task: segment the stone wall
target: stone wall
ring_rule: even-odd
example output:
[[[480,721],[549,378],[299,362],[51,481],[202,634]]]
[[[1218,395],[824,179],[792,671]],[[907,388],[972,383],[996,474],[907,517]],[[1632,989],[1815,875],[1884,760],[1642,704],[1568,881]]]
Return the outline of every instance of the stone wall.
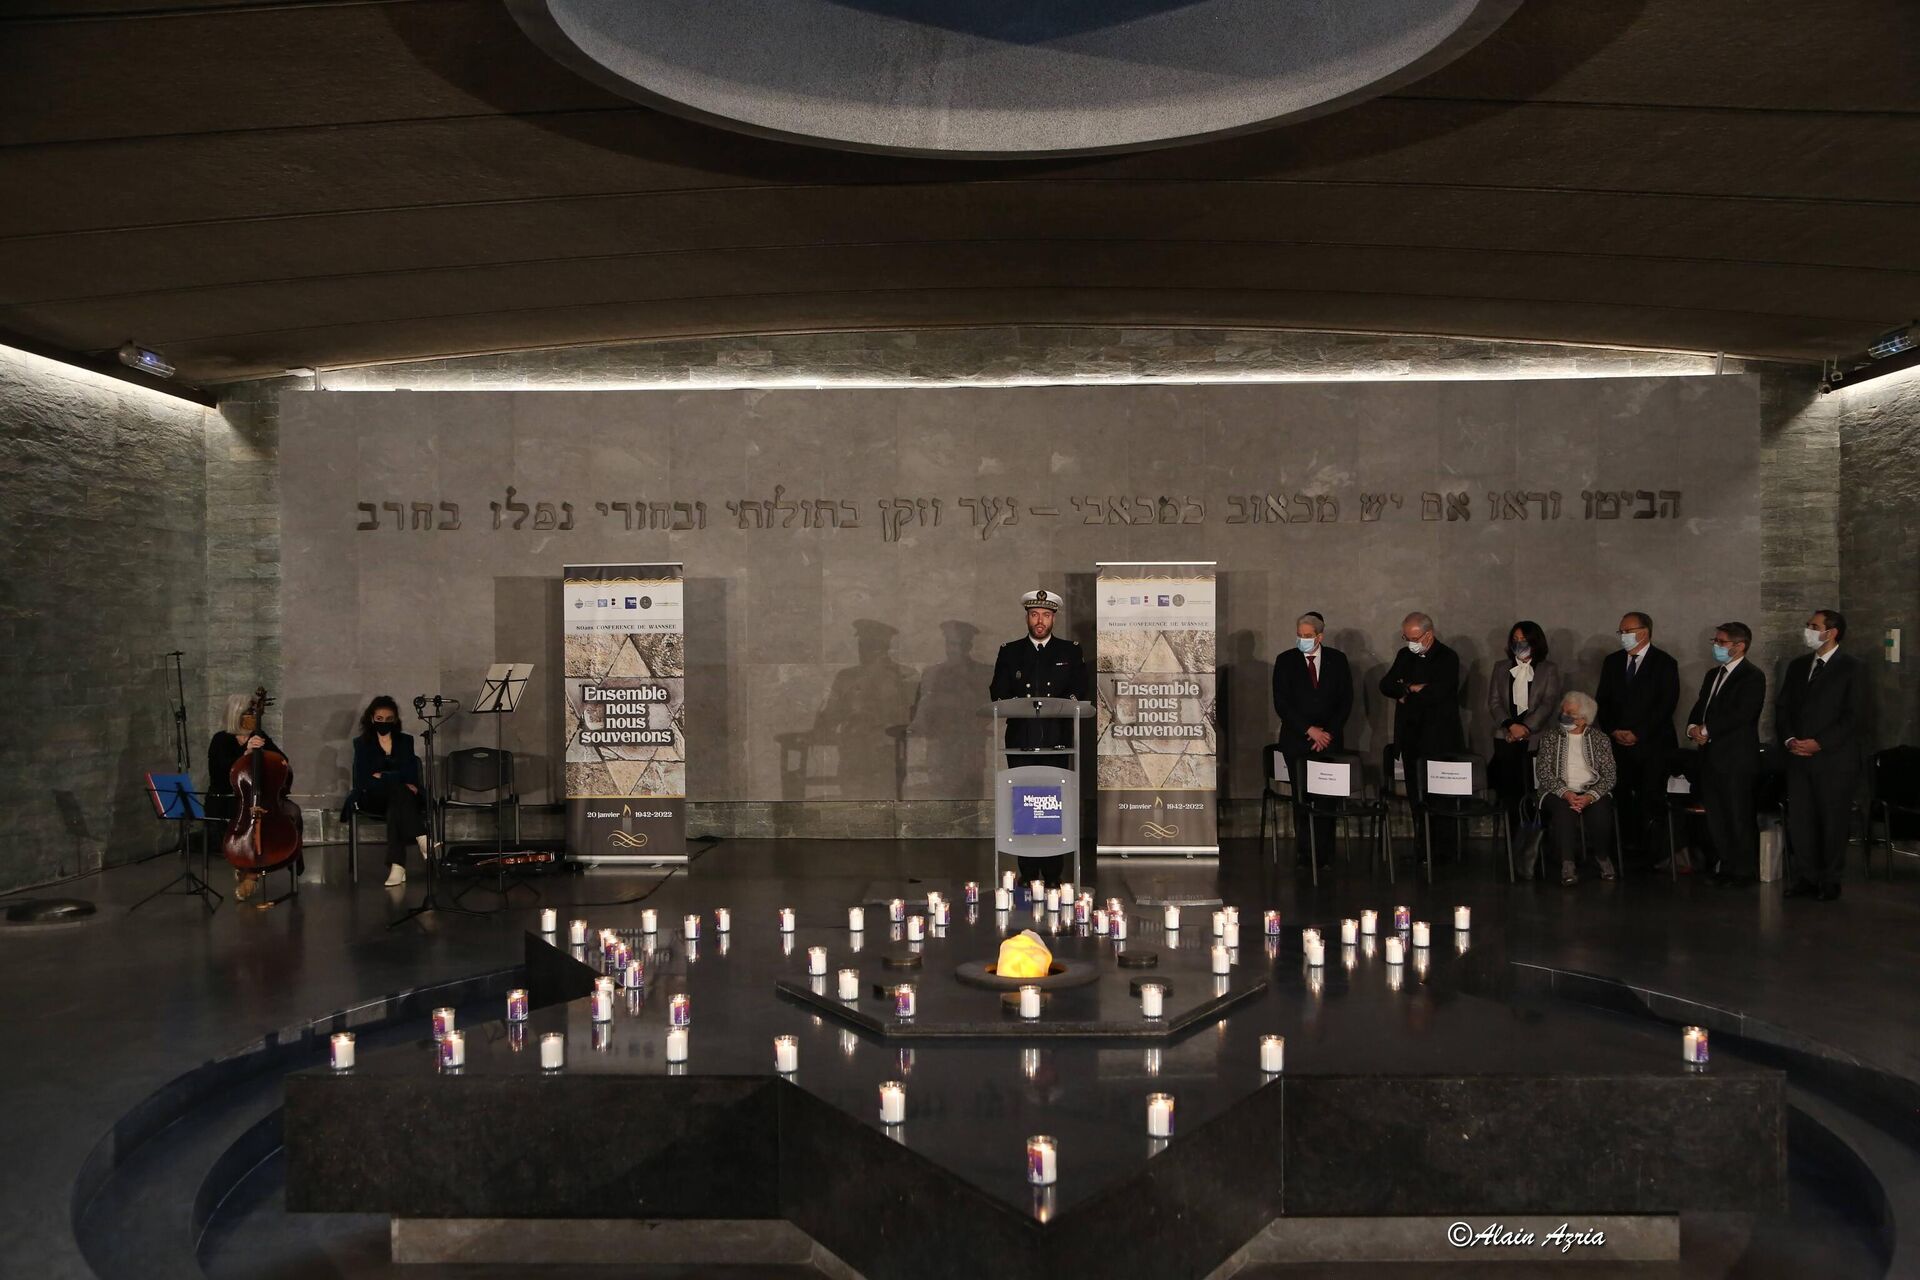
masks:
[[[1920,513],[1920,372],[1911,371],[1836,392],[1824,398],[1839,420],[1841,443],[1839,505],[1842,563],[1839,604],[1851,626],[1847,644],[1872,668],[1876,695],[1878,746],[1920,742],[1920,570],[1920,534],[1915,531]],[[1885,628],[1902,628],[1902,661],[1896,665],[1886,661],[1882,644]]]
[[[205,463],[209,431],[218,420],[212,411],[6,348],[0,350],[0,649],[6,653],[5,690],[0,702],[0,890],[54,880],[147,853],[172,843],[141,788],[146,771],[171,771],[175,757],[170,650],[183,650],[193,759],[202,763],[211,725],[203,711],[207,632]]]

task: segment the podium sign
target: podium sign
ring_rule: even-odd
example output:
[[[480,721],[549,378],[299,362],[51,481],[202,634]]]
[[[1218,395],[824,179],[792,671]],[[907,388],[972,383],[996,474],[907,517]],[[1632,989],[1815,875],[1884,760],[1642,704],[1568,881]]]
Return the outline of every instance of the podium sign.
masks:
[[[683,574],[680,564],[566,566],[562,597],[566,736],[567,849],[572,860],[595,863],[653,864],[686,860],[686,777]]]
[[[1216,574],[1211,562],[1149,563],[1101,563],[1097,587],[1097,849],[1123,855],[1156,853],[1217,854],[1218,719],[1216,649]]]

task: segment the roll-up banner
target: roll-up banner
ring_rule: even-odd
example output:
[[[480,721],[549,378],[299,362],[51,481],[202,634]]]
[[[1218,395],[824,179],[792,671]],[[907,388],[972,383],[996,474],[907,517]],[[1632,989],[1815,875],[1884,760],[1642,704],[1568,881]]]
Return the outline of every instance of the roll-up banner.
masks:
[[[1216,571],[1213,562],[1111,562],[1097,565],[1097,849],[1104,854],[1218,854],[1217,790],[1218,732],[1216,645]]]
[[[677,564],[566,565],[562,593],[566,727],[567,853],[581,862],[653,864],[686,860],[686,786],[683,569]]]

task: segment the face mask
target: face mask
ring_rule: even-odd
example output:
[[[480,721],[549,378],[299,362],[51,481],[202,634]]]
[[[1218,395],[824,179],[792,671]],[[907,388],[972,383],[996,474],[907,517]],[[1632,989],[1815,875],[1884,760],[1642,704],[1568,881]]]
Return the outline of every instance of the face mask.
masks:
[[[1712,645],[1712,658],[1717,664],[1724,665],[1731,659],[1730,647],[1716,643]]]
[[[379,721],[377,720],[372,722],[374,729],[377,734],[383,733],[390,734],[397,728],[397,721]]]
[[[1809,649],[1818,650],[1824,643],[1824,632],[1810,628],[1806,628],[1803,633],[1804,642]]]
[[[1577,721],[1576,717],[1563,714],[1559,718],[1559,725],[1562,730],[1570,732],[1576,725]]]
[[[1638,646],[1637,632],[1620,632],[1619,639],[1622,650],[1629,652]]]
[[[1531,653],[1531,646],[1523,643],[1513,646],[1512,655],[1516,660],[1525,660],[1530,659]]]
[[[1310,637],[1299,637],[1296,642],[1299,650],[1304,654],[1311,654],[1317,646],[1317,639]]]
[[[1418,640],[1408,640],[1406,644],[1407,651],[1412,654],[1417,656],[1423,653],[1424,649],[1422,642]]]

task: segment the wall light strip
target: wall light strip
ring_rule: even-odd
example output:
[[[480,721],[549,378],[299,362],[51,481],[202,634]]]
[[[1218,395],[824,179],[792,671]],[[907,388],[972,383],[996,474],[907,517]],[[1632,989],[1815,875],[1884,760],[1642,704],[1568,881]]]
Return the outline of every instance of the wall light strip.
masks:
[[[46,372],[51,376],[70,376],[85,382],[101,384],[101,389],[140,392],[208,409],[217,408],[217,400],[210,394],[189,384],[165,383],[134,373],[117,364],[96,363],[74,353],[67,352],[0,331],[0,358],[15,358],[29,367],[36,362],[54,367]]]

